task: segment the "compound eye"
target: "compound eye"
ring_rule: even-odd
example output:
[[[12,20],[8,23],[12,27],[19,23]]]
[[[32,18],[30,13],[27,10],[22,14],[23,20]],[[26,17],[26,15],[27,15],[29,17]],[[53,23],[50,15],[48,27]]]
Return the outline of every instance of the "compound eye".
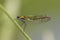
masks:
[[[20,18],[18,15],[17,18]]]

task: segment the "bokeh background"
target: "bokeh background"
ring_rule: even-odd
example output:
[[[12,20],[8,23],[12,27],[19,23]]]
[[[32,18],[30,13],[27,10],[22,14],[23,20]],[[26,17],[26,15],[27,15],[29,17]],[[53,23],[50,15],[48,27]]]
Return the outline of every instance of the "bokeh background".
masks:
[[[27,22],[27,26],[25,30],[26,33],[30,36],[32,40],[60,40],[60,0],[0,0],[0,5],[4,5],[3,6],[15,20],[17,20],[16,17],[22,15],[47,15],[51,17],[51,20],[47,22],[40,23],[36,22],[38,23],[33,22],[31,23],[32,22]],[[0,40],[27,40],[24,36],[15,26],[12,21],[8,18],[6,14],[4,14],[4,13],[0,8]]]

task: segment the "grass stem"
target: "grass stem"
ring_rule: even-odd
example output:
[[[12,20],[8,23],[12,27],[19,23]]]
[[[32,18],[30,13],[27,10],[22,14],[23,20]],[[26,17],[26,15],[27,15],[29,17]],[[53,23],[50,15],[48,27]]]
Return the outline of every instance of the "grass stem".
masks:
[[[10,16],[8,11],[0,4],[0,8],[8,17],[15,25],[19,30],[20,32],[21,30],[21,33],[25,36],[27,40],[31,40],[31,39],[24,31],[16,21],[17,20],[15,20]]]

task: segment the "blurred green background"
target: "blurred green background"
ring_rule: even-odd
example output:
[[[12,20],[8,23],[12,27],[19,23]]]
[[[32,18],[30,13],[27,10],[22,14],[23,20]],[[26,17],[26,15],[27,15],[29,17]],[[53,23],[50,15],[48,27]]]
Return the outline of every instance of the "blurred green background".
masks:
[[[14,19],[15,20],[17,20],[16,17],[22,15],[47,15],[51,17],[51,20],[47,22],[41,23],[36,23],[34,22],[30,23],[32,22],[27,22],[27,26],[25,30],[26,33],[30,36],[32,40],[60,40],[60,0],[0,0],[0,5],[4,5],[3,6],[9,13]],[[4,14],[4,13],[0,8],[0,40],[27,40],[24,36],[15,26],[12,21],[8,18],[6,14]]]

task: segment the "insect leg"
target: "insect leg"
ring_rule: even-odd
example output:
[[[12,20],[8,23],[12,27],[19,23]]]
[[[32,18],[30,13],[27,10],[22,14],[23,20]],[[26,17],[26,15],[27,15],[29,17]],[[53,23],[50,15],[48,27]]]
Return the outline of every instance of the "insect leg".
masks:
[[[19,17],[19,16],[16,18],[22,22],[21,27],[24,23],[24,27],[23,30],[25,30],[26,26],[26,24],[25,20],[24,20],[20,18]]]
[[[23,30],[25,31],[26,27],[26,22],[24,22],[24,26]]]

